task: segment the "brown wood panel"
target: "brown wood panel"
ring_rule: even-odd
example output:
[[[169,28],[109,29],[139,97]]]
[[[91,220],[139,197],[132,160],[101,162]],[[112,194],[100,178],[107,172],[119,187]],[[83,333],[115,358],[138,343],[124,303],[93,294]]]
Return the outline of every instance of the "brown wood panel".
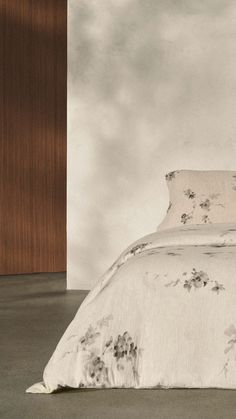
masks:
[[[0,0],[0,274],[36,272],[65,271],[66,267],[66,120],[67,26],[67,0]]]

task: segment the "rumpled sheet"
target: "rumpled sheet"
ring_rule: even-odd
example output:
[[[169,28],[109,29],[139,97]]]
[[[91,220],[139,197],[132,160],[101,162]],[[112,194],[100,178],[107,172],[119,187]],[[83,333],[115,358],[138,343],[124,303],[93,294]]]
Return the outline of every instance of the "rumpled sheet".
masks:
[[[76,315],[59,342],[44,371],[43,381],[30,387],[26,392],[37,393],[49,393],[65,387],[81,388],[85,387],[100,388],[120,387],[129,388],[181,387],[196,388],[212,387],[219,388],[236,388],[236,224],[216,224],[214,225],[192,225],[156,232],[140,239],[123,252],[119,258],[98,282],[82,303]]]

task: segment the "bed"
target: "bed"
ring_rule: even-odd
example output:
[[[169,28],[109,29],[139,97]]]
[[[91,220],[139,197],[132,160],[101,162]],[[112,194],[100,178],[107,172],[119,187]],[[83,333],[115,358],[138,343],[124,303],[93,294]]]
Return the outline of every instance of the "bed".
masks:
[[[170,193],[170,204],[165,218],[157,231],[138,240],[127,248],[99,280],[94,288],[85,299],[57,346],[44,371],[43,381],[33,385],[26,391],[32,393],[50,393],[66,387],[79,388],[153,388],[157,387],[170,388],[178,387],[193,388],[236,388],[236,184],[236,172],[226,171],[180,171],[169,172],[166,177]]]

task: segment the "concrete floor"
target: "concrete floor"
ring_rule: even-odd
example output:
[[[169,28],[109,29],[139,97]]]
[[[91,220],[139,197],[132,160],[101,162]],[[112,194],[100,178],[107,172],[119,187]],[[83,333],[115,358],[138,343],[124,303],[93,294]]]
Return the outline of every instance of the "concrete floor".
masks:
[[[51,395],[42,395],[26,394],[25,389],[36,381],[40,381],[42,377],[42,371],[64,330],[73,317],[86,294],[86,291],[65,291],[65,274],[51,274],[23,275],[4,277],[0,277],[0,329],[1,333],[0,344],[0,419],[61,419],[71,419],[75,418],[90,419],[195,419],[236,419],[236,391],[222,390],[183,390],[179,389],[169,390],[127,390],[123,389],[99,390],[70,390]]]

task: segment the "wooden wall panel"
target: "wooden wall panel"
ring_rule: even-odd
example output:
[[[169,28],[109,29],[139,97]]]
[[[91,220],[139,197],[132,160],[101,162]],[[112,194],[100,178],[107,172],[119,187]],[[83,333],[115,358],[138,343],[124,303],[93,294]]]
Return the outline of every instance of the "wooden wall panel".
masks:
[[[66,56],[67,28],[67,0],[0,0],[0,274],[36,272],[64,271],[66,267],[66,75],[67,60]]]

